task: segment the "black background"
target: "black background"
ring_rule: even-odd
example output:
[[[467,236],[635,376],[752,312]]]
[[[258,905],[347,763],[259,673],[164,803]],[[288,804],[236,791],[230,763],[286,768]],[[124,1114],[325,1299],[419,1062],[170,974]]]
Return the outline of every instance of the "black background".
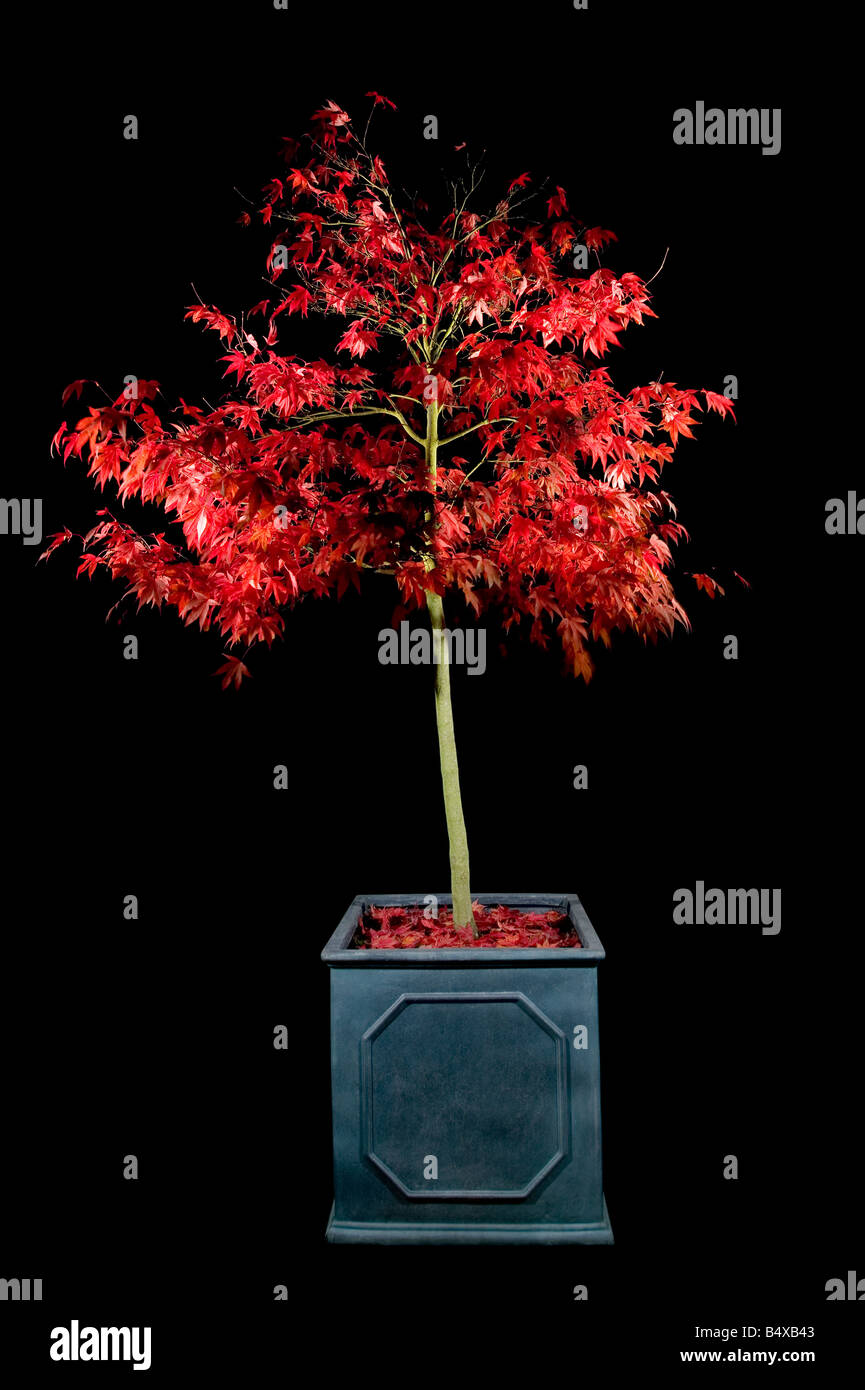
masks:
[[[154,1378],[234,1367],[256,1385],[277,1383],[310,1349],[337,1375],[361,1366],[408,1376],[459,1363],[499,1373],[524,1353],[558,1376],[597,1364],[670,1372],[700,1326],[814,1325],[815,1341],[759,1345],[816,1348],[820,1371],[848,1356],[858,1308],[825,1301],[825,1281],[865,1267],[856,1177],[858,854],[861,538],[825,535],[825,501],[858,485],[855,371],[837,335],[856,298],[837,41],[825,16],[797,26],[781,7],[729,4],[712,17],[686,8],[539,0],[533,5],[298,6],[285,13],[257,4],[34,12],[13,48],[26,82],[7,108],[6,497],[43,497],[43,532],[87,529],[100,505],[79,464],[47,456],[67,383],[88,376],[118,395],[126,373],[159,380],[167,400],[215,398],[223,389],[217,339],[182,320],[195,295],[237,313],[263,297],[267,232],[235,221],[278,166],[279,142],[331,96],[361,121],[373,87],[398,103],[375,123],[391,179],[439,197],[444,179],[483,151],[489,201],[523,169],[564,185],[579,217],[618,232],[605,262],[650,277],[658,316],[605,359],[620,390],[658,376],[719,391],[736,374],[738,425],[711,415],[664,474],[692,540],[678,550],[677,569],[712,571],[728,591],[714,603],[677,581],[695,629],[647,651],[633,638],[600,652],[589,688],[564,676],[558,651],[492,640],[484,679],[456,676],[456,716],[475,891],[578,891],[608,953],[600,972],[605,1183],[615,1247],[500,1250],[328,1248],[323,1238],[331,1200],[327,973],[318,953],[356,892],[445,892],[447,861],[429,671],[377,664],[378,636],[396,601],[383,584],[340,604],[308,601],[288,617],[285,642],[250,659],[253,678],[240,692],[220,691],[221,642],[150,611],[104,617],[121,592],[103,577],[75,582],[71,548],[36,566],[37,548],[3,536],[4,862],[0,1276],[43,1277],[44,1303],[0,1306],[0,1368],[20,1362],[27,1384],[76,1374],[47,1360],[49,1328],[71,1321],[154,1326]],[[695,884],[783,888],[783,929],[672,927],[672,892]],[[783,151],[673,145],[672,111],[705,104],[783,108]],[[283,318],[280,350],[314,355],[329,339]],[[589,765],[589,791],[572,789],[574,764]],[[129,1367],[85,1367],[81,1376],[126,1376]],[[722,1180],[723,1156],[738,1155],[739,1181]],[[291,790],[272,789],[277,763],[289,765]],[[289,1026],[290,1051],[272,1049],[275,1025]],[[123,921],[125,894],[139,896],[139,921]],[[724,635],[738,636],[739,661],[722,659]],[[426,114],[439,116],[439,141],[422,139]],[[126,114],[139,116],[139,141],[122,138]],[[139,637],[139,661],[121,657],[127,633]],[[139,1181],[121,1177],[127,1153],[139,1157]]]

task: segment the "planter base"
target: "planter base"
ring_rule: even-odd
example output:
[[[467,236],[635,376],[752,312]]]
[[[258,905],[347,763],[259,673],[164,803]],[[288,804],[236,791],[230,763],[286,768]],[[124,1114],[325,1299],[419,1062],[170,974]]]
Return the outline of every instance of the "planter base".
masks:
[[[325,1238],[331,1243],[392,1244],[414,1245],[443,1244],[528,1244],[558,1245],[562,1244],[613,1245],[613,1236],[605,1200],[602,1221],[598,1223],[500,1225],[490,1224],[423,1226],[388,1222],[368,1223],[336,1221],[332,1207]]]

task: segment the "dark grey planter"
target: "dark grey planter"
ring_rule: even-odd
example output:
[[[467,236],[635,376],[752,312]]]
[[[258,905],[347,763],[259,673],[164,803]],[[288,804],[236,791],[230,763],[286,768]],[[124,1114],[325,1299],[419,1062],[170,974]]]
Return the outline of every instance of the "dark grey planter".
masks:
[[[321,955],[330,969],[334,1177],[334,1203],[326,1235],[331,1242],[611,1244],[613,1239],[602,1188],[597,968],[605,953],[577,897],[572,894],[477,894],[478,901],[565,912],[577,930],[583,948],[358,950],[349,948],[361,913],[370,905],[422,905],[422,895],[368,895],[355,898]]]

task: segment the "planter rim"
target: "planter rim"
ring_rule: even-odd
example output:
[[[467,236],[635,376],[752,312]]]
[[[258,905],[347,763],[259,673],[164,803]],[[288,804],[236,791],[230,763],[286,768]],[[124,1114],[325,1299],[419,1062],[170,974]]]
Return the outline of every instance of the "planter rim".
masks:
[[[576,893],[476,893],[472,899],[483,904],[524,907],[528,910],[556,910],[567,916],[573,925],[582,944],[579,948],[531,947],[491,949],[471,947],[449,948],[399,948],[375,950],[359,950],[349,945],[357,926],[359,915],[369,906],[422,906],[428,894],[363,894],[355,897],[321,953],[321,958],[329,967],[427,969],[445,966],[470,966],[487,969],[517,964],[532,967],[571,966],[594,967],[605,958],[605,952]],[[451,905],[451,894],[436,894],[439,903]]]

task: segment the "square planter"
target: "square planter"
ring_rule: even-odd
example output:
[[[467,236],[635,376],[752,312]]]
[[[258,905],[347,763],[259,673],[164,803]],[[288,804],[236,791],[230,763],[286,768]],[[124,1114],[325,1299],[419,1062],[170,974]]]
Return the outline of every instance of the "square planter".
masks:
[[[334,1203],[326,1235],[331,1242],[611,1244],[613,1239],[602,1188],[597,968],[605,953],[577,897],[572,894],[505,894],[478,894],[475,900],[536,910],[558,910],[569,917],[582,943],[580,948],[355,949],[350,946],[361,914],[371,905],[419,906],[423,895],[368,895],[355,898],[321,955],[330,970],[334,1178]]]

